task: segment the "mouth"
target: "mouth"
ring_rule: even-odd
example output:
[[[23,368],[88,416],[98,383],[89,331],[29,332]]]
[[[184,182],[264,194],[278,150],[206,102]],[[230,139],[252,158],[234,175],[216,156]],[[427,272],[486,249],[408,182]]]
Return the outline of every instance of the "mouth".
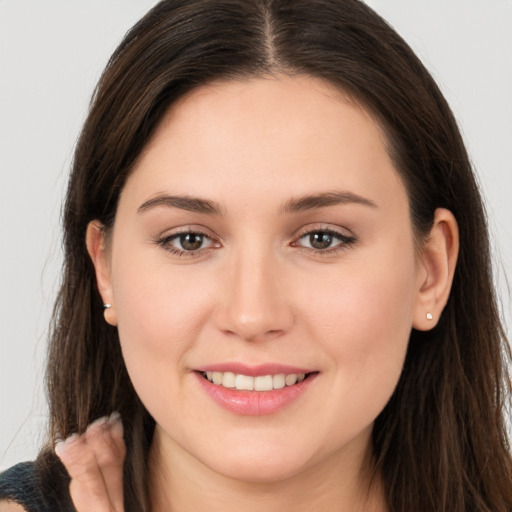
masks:
[[[319,372],[299,373],[282,373],[257,376],[252,376],[226,371],[227,372],[213,371],[199,372],[202,377],[215,385],[230,389],[242,391],[254,391],[261,392],[277,390],[293,386],[303,381],[312,375]]]
[[[209,369],[205,368],[194,371],[198,384],[211,399],[223,408],[238,415],[257,416],[272,414],[279,412],[304,395],[309,395],[308,389],[315,387],[313,383],[319,375],[318,371],[290,373],[295,369],[276,368],[277,373],[272,373],[271,367],[264,368],[246,368],[245,373],[238,373],[235,368],[229,368],[235,371],[218,371],[224,368]],[[248,376],[247,373],[254,373]],[[243,366],[238,371],[243,370]]]

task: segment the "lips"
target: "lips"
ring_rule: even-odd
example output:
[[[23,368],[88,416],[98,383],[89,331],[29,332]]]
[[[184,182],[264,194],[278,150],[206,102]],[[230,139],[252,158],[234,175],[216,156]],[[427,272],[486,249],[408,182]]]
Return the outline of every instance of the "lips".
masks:
[[[318,372],[305,369],[274,364],[248,367],[237,363],[235,364],[213,365],[199,368],[194,372],[202,389],[218,404],[224,408],[236,414],[243,415],[263,415],[275,413],[284,408],[304,394],[317,376]]]

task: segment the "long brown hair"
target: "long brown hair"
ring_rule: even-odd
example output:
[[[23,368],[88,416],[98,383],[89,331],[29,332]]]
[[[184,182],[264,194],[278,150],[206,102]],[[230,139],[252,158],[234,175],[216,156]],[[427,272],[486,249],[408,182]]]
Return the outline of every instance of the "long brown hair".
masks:
[[[405,367],[393,396],[373,425],[373,457],[384,482],[388,508],[393,512],[508,512],[512,511],[511,460],[502,412],[511,392],[506,365],[510,352],[498,313],[493,283],[485,213],[464,145],[452,113],[432,78],[404,41],[379,16],[359,0],[163,0],[129,31],[111,58],[99,82],[76,150],[64,212],[65,266],[51,334],[47,374],[51,440],[85,430],[90,421],[116,410],[122,414],[128,455],[125,466],[125,495],[127,511],[148,511],[146,460],[155,423],[139,400],[128,377],[120,349],[117,331],[104,322],[93,270],[84,243],[87,224],[97,218],[108,228],[114,223],[119,195],[136,159],[170,105],[189,90],[213,80],[267,75],[277,73],[313,75],[338,86],[373,114],[386,133],[390,153],[408,191],[413,226],[419,242],[428,233],[437,207],[451,209],[460,227],[460,253],[451,295],[437,327],[425,334],[412,330]],[[40,460],[50,460],[51,454],[46,450]]]

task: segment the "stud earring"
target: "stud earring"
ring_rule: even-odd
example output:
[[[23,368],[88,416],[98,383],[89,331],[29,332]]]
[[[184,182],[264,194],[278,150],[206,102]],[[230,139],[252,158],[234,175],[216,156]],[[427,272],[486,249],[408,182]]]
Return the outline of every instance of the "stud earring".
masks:
[[[427,320],[431,320],[433,319],[433,315],[429,312],[427,312],[426,315]]]
[[[104,303],[103,306],[103,315],[105,320],[109,325],[113,326],[117,326],[117,316],[115,308],[109,303]]]

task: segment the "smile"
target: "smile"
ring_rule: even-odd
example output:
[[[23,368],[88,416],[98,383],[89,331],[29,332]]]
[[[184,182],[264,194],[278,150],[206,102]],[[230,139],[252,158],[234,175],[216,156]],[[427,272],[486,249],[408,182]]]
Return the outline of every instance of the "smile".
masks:
[[[281,389],[287,386],[292,386],[303,381],[307,377],[305,373],[295,373],[289,374],[281,373],[273,375],[255,376],[256,377],[230,372],[207,371],[202,374],[207,380],[216,385],[231,389],[250,391],[269,391]]]
[[[318,371],[307,371],[279,365],[267,365],[256,368],[251,368],[240,365],[232,365],[228,368],[215,365],[216,367],[204,368],[194,371],[199,386],[212,400],[223,408],[237,415],[258,416],[276,413],[285,408],[305,394],[319,375]]]

